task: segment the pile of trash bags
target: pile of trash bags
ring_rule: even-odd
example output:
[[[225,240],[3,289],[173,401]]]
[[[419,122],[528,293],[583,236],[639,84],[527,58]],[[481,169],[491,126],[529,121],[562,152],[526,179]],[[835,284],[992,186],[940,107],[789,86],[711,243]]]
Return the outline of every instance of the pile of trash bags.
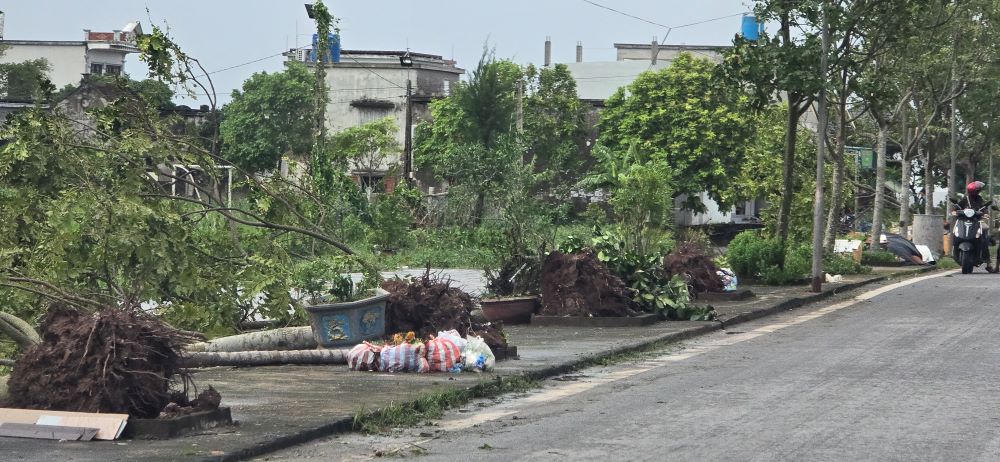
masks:
[[[495,365],[495,357],[488,345],[481,337],[470,335],[464,338],[454,329],[440,332],[426,341],[416,338],[411,331],[404,335],[396,334],[391,342],[384,344],[364,342],[352,348],[347,354],[348,364],[351,370],[395,373],[400,372],[458,372],[467,371],[480,372],[492,370]]]

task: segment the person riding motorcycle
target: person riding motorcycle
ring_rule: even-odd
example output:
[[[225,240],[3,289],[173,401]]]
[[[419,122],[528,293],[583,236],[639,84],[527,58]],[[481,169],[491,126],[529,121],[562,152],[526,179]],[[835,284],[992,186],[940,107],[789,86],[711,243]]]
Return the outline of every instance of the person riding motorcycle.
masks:
[[[970,208],[974,210],[979,210],[984,207],[986,201],[980,194],[985,185],[982,181],[973,181],[967,184],[966,195],[957,201],[957,205],[958,209],[951,212],[951,216],[958,216],[958,210]],[[989,212],[987,209],[981,221],[984,231],[982,235],[980,248],[983,261],[987,262],[987,271],[991,273],[999,271],[992,266],[989,254],[989,249],[991,238],[989,231],[991,222]],[[992,209],[996,210],[1000,210],[993,206]]]

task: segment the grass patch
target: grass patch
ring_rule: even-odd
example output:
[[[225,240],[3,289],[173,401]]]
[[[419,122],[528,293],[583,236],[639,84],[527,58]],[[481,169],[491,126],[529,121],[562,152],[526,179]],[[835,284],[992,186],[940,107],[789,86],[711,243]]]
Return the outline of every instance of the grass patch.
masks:
[[[935,266],[939,269],[947,270],[959,268],[958,263],[954,259],[949,256],[947,256],[940,259]]]
[[[538,381],[521,376],[499,377],[467,389],[441,391],[423,395],[415,400],[403,403],[393,404],[373,412],[367,412],[362,409],[355,414],[353,430],[365,433],[385,433],[388,429],[415,426],[422,422],[441,418],[446,410],[461,406],[474,399],[492,397],[509,393],[517,393],[529,391],[539,387]]]

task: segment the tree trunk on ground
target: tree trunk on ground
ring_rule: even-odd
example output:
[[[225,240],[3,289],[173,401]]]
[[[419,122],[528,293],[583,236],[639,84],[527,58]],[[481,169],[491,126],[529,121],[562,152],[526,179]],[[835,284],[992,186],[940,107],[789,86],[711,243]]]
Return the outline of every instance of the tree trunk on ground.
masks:
[[[886,157],[888,130],[888,123],[880,117],[877,121],[878,126],[877,143],[876,148],[877,152],[876,173],[876,188],[873,208],[872,237],[872,242],[877,243],[882,232],[884,210],[885,204],[885,179]],[[871,249],[878,248],[874,244]]]
[[[790,213],[794,192],[794,166],[796,151],[797,131],[800,115],[797,106],[801,100],[797,97],[794,105],[790,97],[786,127],[786,133],[783,160],[782,183],[782,194],[778,216],[777,231],[777,237],[783,248],[787,239]]]
[[[289,327],[218,338],[208,342],[202,342],[188,345],[187,352],[235,352],[285,350],[305,350],[319,346],[313,336],[311,327]]]
[[[194,368],[199,367],[234,366],[254,366],[284,364],[347,364],[347,349],[316,349],[312,350],[260,351],[220,352],[197,352],[189,353],[181,360],[184,367]]]
[[[41,338],[32,326],[25,321],[11,314],[4,312],[0,312],[0,334],[6,335],[17,343],[18,347],[22,349],[40,342]]]

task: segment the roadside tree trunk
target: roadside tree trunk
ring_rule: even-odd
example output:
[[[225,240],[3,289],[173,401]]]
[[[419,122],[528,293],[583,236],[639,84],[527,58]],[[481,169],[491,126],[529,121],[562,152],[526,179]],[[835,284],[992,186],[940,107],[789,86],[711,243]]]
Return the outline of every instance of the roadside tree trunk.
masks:
[[[828,214],[823,247],[827,251],[832,253],[839,228],[840,220],[843,213],[843,188],[846,170],[845,154],[847,122],[846,105],[846,98],[841,96],[836,113],[836,135],[832,152],[834,167],[832,178],[831,202]]]
[[[876,116],[878,128],[876,149],[877,153],[876,168],[876,179],[874,203],[873,207],[872,238],[873,243],[879,242],[879,237],[882,232],[884,218],[885,196],[884,192],[885,188],[885,179],[886,157],[888,130],[888,122]],[[874,244],[871,249],[878,248]]]
[[[782,182],[782,194],[779,209],[777,228],[777,237],[783,249],[787,240],[790,212],[795,191],[794,184],[794,169],[798,124],[801,114],[798,107],[802,102],[802,98],[789,96],[789,103],[783,159]]]
[[[181,360],[184,367],[194,368],[199,367],[234,366],[255,366],[281,364],[347,364],[347,349],[314,349],[312,350],[271,351],[208,352],[195,352],[189,353]]]

